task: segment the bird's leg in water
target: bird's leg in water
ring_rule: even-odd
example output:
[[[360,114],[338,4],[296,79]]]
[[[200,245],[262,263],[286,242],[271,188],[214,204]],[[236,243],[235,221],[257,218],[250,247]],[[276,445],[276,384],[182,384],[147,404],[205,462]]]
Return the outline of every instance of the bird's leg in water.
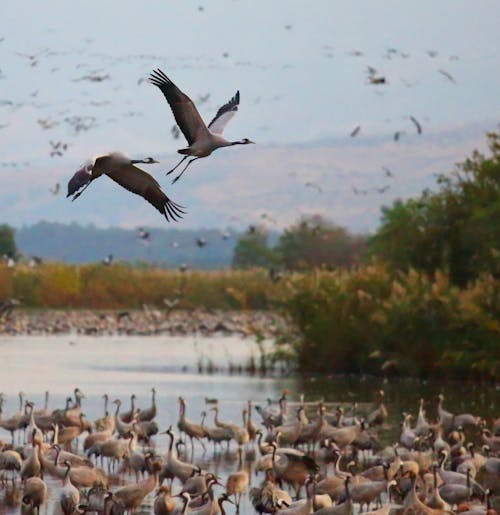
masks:
[[[177,165],[166,173],[166,175],[168,175],[170,174],[178,168],[184,161],[185,160],[190,156],[186,155],[181,160]]]
[[[191,159],[186,165],[179,175],[177,177],[176,176],[172,182],[172,184],[173,184],[181,177],[184,172],[192,162],[200,158],[198,157],[194,157],[196,158]]]
[[[72,201],[76,200],[85,190],[91,183],[93,181],[89,181],[83,188],[72,197]]]

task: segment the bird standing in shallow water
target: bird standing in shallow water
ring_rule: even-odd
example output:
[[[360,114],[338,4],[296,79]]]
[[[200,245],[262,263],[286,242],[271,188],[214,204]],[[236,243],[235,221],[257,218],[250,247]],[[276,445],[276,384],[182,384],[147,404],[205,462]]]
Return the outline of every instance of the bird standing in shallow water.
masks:
[[[150,157],[140,160],[132,160],[117,151],[109,154],[93,158],[74,174],[68,183],[68,190],[67,197],[73,195],[72,201],[76,200],[93,181],[102,175],[106,175],[126,189],[141,196],[163,214],[168,221],[181,218],[184,212],[182,207],[173,202],[163,191],[158,182],[149,174],[134,165],[138,163],[152,164],[158,162]]]
[[[220,107],[212,121],[207,126],[204,122],[191,99],[180,90],[161,70],[157,68],[150,76],[149,81],[161,90],[170,106],[178,126],[184,135],[189,145],[186,149],[179,149],[178,153],[185,155],[180,162],[166,174],[171,173],[189,157],[193,157],[182,170],[179,175],[174,178],[173,182],[177,181],[192,162],[197,159],[208,156],[216,149],[229,146],[255,143],[247,138],[237,141],[229,141],[222,137],[222,132],[229,121],[237,111],[240,99],[239,90],[230,101]]]

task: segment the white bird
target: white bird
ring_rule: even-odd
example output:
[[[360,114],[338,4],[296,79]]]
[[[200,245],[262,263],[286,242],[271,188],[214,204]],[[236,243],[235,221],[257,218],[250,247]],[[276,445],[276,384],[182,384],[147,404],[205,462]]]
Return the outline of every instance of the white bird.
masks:
[[[150,76],[149,81],[161,90],[170,106],[178,126],[184,135],[189,146],[183,149],[177,151],[185,156],[167,175],[171,173],[185,160],[189,157],[193,157],[173,181],[177,181],[192,162],[197,159],[208,156],[215,150],[222,147],[255,143],[247,138],[237,141],[229,141],[222,137],[222,132],[229,121],[237,111],[240,99],[239,90],[230,101],[220,107],[212,121],[207,126],[204,122],[191,99],[178,88],[161,70],[157,68]]]
[[[162,190],[159,183],[149,174],[134,165],[138,163],[152,164],[159,162],[150,157],[140,160],[132,160],[117,151],[106,155],[96,157],[90,160],[74,174],[68,183],[68,190],[67,197],[73,195],[72,200],[76,200],[90,184],[94,180],[104,174],[126,189],[141,196],[163,214],[168,221],[180,218],[184,212],[182,207],[173,202]]]

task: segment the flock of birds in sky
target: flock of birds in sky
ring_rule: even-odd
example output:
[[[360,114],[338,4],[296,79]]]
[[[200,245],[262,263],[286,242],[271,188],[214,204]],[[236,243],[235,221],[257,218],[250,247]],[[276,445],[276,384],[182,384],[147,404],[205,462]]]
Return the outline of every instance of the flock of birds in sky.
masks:
[[[169,104],[179,128],[187,139],[188,147],[178,150],[184,157],[166,175],[173,173],[186,159],[191,158],[173,181],[174,184],[195,160],[209,156],[213,151],[224,147],[254,143],[247,138],[235,141],[229,141],[222,137],[222,133],[226,125],[238,109],[240,95],[238,90],[232,99],[220,108],[207,127],[191,99],[178,88],[159,68],[151,74],[149,81],[160,89]],[[68,184],[68,197],[72,195],[72,200],[76,200],[93,181],[104,174],[126,189],[141,196],[170,221],[178,220],[184,213],[183,207],[173,202],[163,191],[159,183],[149,174],[135,165],[139,163],[150,164],[159,162],[150,157],[138,160],[130,159],[117,151],[106,155],[93,158],[74,174]]]
[[[171,107],[175,120],[170,129],[171,136],[175,141],[183,133],[189,146],[178,151],[183,157],[178,164],[167,173],[171,173],[187,160],[184,167],[174,180],[178,179],[194,160],[207,156],[215,149],[223,146],[253,143],[248,139],[230,142],[222,138],[222,130],[238,108],[239,92],[227,103],[222,106],[213,120],[207,126],[202,120],[193,102],[180,90],[158,69],[149,78],[142,76],[137,79],[137,86],[151,81],[162,91]],[[164,215],[167,220],[177,220],[185,214],[183,207],[173,201],[163,191],[156,179],[120,154],[110,154],[106,156],[99,156],[85,166],[72,181],[69,193],[78,198],[78,186],[83,183],[83,187],[102,174],[106,174],[125,188],[142,196]],[[67,126],[66,132],[75,137],[107,122],[116,123],[117,117],[107,119],[98,115],[97,110],[113,104],[113,100],[96,96],[86,89],[78,100],[67,101],[79,105],[80,112],[69,106],[47,115],[48,102],[41,99],[42,95],[39,89],[34,89],[24,101],[5,98],[0,98],[0,116],[4,117],[26,106],[46,112],[35,120],[43,131],[55,131],[58,127]],[[75,84],[90,85],[106,83],[113,84],[114,76],[112,66],[132,61],[165,61],[162,56],[147,54],[116,56],[85,50],[53,50],[45,48],[34,52],[14,52],[34,71],[40,70],[57,75],[61,72],[60,60],[67,55],[80,54],[83,60],[74,66],[77,72],[70,80]],[[397,82],[397,78],[378,67],[366,64],[366,85],[374,88],[375,94],[385,94],[384,90]],[[443,56],[436,49],[423,50],[428,59],[437,63],[436,70],[448,83],[455,85],[457,81],[444,63],[459,60],[457,55]],[[55,159],[66,157],[74,144],[66,136],[48,139],[48,155]],[[370,193],[384,194],[391,189],[393,181],[364,188],[360,183],[350,184],[353,195],[366,195]],[[329,191],[320,178],[306,180],[301,177],[302,185],[308,190],[319,195]],[[410,59],[410,53],[394,48],[388,48],[383,56],[385,60]],[[129,100],[125,104],[133,105],[134,109],[123,112],[122,117],[145,116],[135,101]],[[422,122],[413,115],[407,115],[406,119],[412,124],[417,135],[423,134]],[[409,128],[401,127],[393,132],[392,138],[396,143],[410,134]],[[353,138],[360,138],[367,130],[359,123],[345,136]],[[213,95],[207,92],[197,94],[196,105],[201,106],[212,101]],[[18,168],[29,166],[30,162],[19,162],[4,160],[0,166]],[[325,58],[331,59],[336,57],[332,45],[324,45],[321,50]],[[365,52],[358,50],[345,52],[354,58],[366,60]],[[58,181],[50,189],[51,194],[58,195],[62,187]],[[184,57],[184,67],[192,67],[197,59]],[[10,121],[0,119],[0,129],[8,129]],[[415,83],[399,77],[406,87],[412,87]],[[219,58],[226,60],[233,55],[225,51]],[[384,171],[380,179],[388,178],[394,180],[394,174],[386,175]],[[295,28],[290,24],[284,24],[284,30],[291,31]],[[111,86],[113,92],[123,89],[122,85]],[[250,63],[235,61],[234,66],[244,66]],[[217,58],[208,58],[207,64],[215,63]],[[254,98],[254,104],[259,104],[264,98]],[[93,39],[89,37],[85,44],[92,45]],[[103,158],[108,169],[101,168]],[[0,39],[0,45],[6,45],[5,40]],[[6,75],[0,69],[0,79]],[[82,114],[82,108],[90,112]],[[272,101],[280,100],[277,95]]]

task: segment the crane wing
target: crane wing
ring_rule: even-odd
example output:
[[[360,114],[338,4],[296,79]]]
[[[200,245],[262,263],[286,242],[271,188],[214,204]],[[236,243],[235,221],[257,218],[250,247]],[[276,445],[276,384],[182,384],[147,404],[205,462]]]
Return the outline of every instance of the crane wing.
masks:
[[[228,102],[219,108],[215,116],[208,126],[211,132],[218,134],[222,134],[223,131],[228,122],[230,121],[237,111],[240,100],[240,94],[238,90],[234,97]]]
[[[141,196],[163,214],[168,221],[175,221],[181,218],[184,213],[183,208],[172,201],[162,190],[158,182],[148,173],[131,164],[129,164],[105,173],[114,181],[129,191]]]
[[[197,109],[191,99],[186,95],[159,69],[152,72],[149,78],[149,82],[155,85],[161,90],[170,106],[177,124],[183,133],[189,145],[191,145],[204,133],[208,132],[207,128]]]

